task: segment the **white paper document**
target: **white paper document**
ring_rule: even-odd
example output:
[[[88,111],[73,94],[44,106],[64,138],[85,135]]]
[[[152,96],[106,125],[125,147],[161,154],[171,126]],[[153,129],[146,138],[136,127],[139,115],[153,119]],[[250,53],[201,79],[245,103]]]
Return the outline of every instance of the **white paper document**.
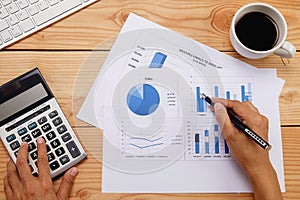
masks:
[[[270,123],[269,142],[273,145],[270,154],[271,160],[277,173],[282,191],[285,191],[278,98],[284,83],[281,79],[277,78],[275,69],[259,69],[238,60],[184,36],[133,14],[130,14],[111,50],[79,112],[77,117],[103,130],[102,187],[102,192],[164,193],[251,192],[252,190],[248,179],[231,155],[221,130],[207,103],[200,97],[201,93],[212,96],[243,101],[251,101],[259,110],[263,114],[269,118]]]

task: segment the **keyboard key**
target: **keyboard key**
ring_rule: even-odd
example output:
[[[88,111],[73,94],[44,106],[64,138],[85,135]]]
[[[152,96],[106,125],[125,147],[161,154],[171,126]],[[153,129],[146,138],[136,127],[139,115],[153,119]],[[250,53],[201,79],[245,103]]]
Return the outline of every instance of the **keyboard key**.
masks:
[[[50,143],[53,149],[54,149],[62,144],[60,142],[58,139],[56,139]]]
[[[32,131],[32,133],[31,133],[34,138],[36,138],[42,135],[42,131],[41,133],[40,129],[35,129],[37,130]]]
[[[4,42],[8,42],[13,39],[12,35],[11,34],[8,30],[3,30],[5,31],[0,32],[0,34]]]
[[[22,22],[21,21],[21,26],[24,32],[27,32],[35,28],[35,26],[31,20],[32,19],[27,19],[29,20],[26,20]]]
[[[73,137],[71,137],[70,133],[65,133],[67,134],[62,135],[62,137],[61,137],[64,142],[70,141],[69,140]]]
[[[38,4],[39,9],[42,11],[46,10],[48,7],[49,9],[49,7],[46,1],[44,0],[40,0]]]
[[[46,134],[46,139],[47,137],[48,141],[50,141],[56,137],[56,133],[55,135],[54,131],[52,131]]]
[[[15,138],[16,140],[16,138],[15,134],[12,134],[6,137],[7,142],[12,142]]]
[[[34,142],[32,142],[28,144],[28,152],[30,152],[36,149],[36,146]]]
[[[52,119],[53,118],[57,116],[58,114],[59,113],[55,110],[51,112],[51,114],[50,112],[48,116]]]
[[[37,127],[37,123],[35,122],[34,122],[30,124],[29,123],[28,128],[30,130],[32,130]]]
[[[59,117],[55,119],[51,122],[56,126],[57,126],[61,124],[62,123],[62,119]]]
[[[50,162],[55,159],[55,157],[53,153],[50,153],[46,156],[48,156],[48,162]]]
[[[18,3],[19,7],[22,9],[23,9],[29,6],[28,2],[25,0],[19,0]]]
[[[37,151],[33,151],[35,152],[30,153],[30,158],[31,156],[32,160],[36,160],[38,156]]]
[[[59,161],[55,161],[49,164],[51,170],[53,171],[59,168],[60,166],[58,162]]]
[[[16,141],[12,143],[11,142],[10,146],[13,151],[19,148],[20,147],[20,143],[17,141]]]
[[[4,6],[8,5],[13,2],[11,1],[13,0],[1,0],[1,2],[2,2]]]
[[[26,133],[27,133],[27,129],[25,127],[17,131],[19,135],[20,136],[21,136]]]
[[[4,19],[5,17],[9,16],[9,14],[7,10],[6,11],[6,7],[5,9],[4,7],[0,9],[0,19]]]
[[[61,134],[67,131],[67,129],[65,125],[63,125],[59,127],[58,126],[57,130],[59,134]]]
[[[59,159],[62,165],[63,165],[69,162],[70,160],[68,156],[69,155],[65,155],[63,156]]]
[[[18,36],[22,35],[22,31],[20,27],[17,25],[13,27],[12,26],[11,31],[14,37],[18,37]]]
[[[44,133],[45,132],[46,132],[52,129],[50,124],[48,123],[46,124],[41,127]]]
[[[32,139],[30,135],[29,134],[24,136],[20,139],[25,142],[30,142]]]
[[[7,7],[10,13],[13,14],[17,12],[18,10],[19,12],[19,9],[17,5],[18,4],[13,3],[11,4]]]
[[[51,151],[51,149],[49,145],[47,143],[46,147],[47,153]]]
[[[11,15],[11,16],[7,18],[7,19],[11,26],[12,26],[18,23],[19,21],[19,20],[16,15]]]
[[[66,145],[72,157],[75,158],[79,156],[81,154],[77,146],[74,141],[72,141],[66,144]]]
[[[59,4],[58,4],[60,8],[58,9],[54,6],[32,17],[37,25],[38,26],[39,26],[64,13],[82,4],[81,0],[66,0],[68,1],[63,1]]]
[[[38,12],[38,8],[34,5],[32,7],[31,5],[28,9],[29,14],[32,16],[36,15],[39,11]]]
[[[48,0],[49,4],[52,6],[56,5],[56,4],[60,2],[57,0]]]
[[[5,21],[7,20],[1,20],[0,23],[0,32],[8,28],[9,28],[9,24]],[[0,15],[1,17],[1,12]]]
[[[39,119],[38,118],[38,122],[40,125],[46,122],[47,120],[47,118],[45,116],[43,117]]]
[[[55,153],[57,157],[59,157],[65,153],[65,151],[63,147],[59,147],[59,148],[55,150]]]

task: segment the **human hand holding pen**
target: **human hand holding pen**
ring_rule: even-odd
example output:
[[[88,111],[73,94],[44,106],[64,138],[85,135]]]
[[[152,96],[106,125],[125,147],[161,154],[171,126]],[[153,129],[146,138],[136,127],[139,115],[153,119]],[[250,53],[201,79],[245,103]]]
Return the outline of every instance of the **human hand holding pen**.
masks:
[[[229,118],[226,108],[231,109],[242,121],[245,124],[267,141],[268,141],[268,119],[259,113],[258,109],[251,104],[251,102],[244,102],[234,101],[217,98],[211,98],[214,104],[213,108],[218,122],[222,130],[225,139],[232,155],[246,173],[251,181],[255,199],[271,199],[273,200],[282,199],[281,193],[276,173],[270,161],[268,151],[266,151],[259,146],[252,140],[251,140],[244,134],[234,127]]]

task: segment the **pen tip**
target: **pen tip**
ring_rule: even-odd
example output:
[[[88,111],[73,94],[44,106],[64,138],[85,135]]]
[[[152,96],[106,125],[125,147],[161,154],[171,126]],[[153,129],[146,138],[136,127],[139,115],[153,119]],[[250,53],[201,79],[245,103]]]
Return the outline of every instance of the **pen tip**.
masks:
[[[203,97],[203,99],[207,97],[204,93],[201,93],[200,95],[202,99]]]

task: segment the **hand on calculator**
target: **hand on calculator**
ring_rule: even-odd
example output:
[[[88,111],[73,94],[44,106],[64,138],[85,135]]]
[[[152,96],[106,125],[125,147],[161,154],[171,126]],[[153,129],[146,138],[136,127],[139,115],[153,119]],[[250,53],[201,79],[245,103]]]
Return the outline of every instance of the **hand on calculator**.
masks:
[[[10,159],[8,160],[7,167],[7,173],[4,179],[4,188],[7,200],[23,199],[26,200],[38,200],[42,199],[53,200],[68,200],[76,176],[78,172],[76,167],[69,169],[64,175],[57,191],[54,189],[52,180],[50,175],[50,171],[48,161],[46,146],[45,142],[43,138],[37,138],[37,144],[38,158],[37,162],[38,166],[38,177],[33,176],[30,167],[28,163],[28,146],[27,142],[22,142],[18,154],[16,164]]]

